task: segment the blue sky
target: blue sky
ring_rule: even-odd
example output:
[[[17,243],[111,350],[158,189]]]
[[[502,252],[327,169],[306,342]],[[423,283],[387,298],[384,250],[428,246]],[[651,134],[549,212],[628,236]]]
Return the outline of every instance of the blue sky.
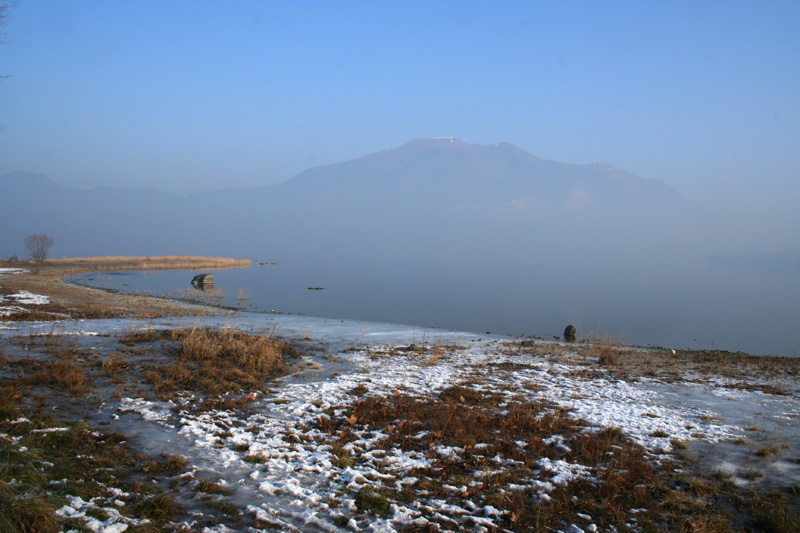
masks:
[[[539,157],[570,163],[608,162],[646,178],[662,179],[692,199],[723,209],[797,211],[800,194],[800,1],[501,2],[435,1],[348,2],[19,0],[4,30],[6,43],[0,50],[0,120],[0,174],[16,170],[39,171],[60,182],[77,186],[151,187],[176,192],[265,185],[282,181],[309,167],[348,160],[424,137],[455,136],[469,143],[492,144],[507,141]]]

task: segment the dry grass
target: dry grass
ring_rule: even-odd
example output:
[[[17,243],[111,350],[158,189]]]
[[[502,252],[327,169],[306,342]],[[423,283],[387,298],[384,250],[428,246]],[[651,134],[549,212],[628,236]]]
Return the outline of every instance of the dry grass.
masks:
[[[790,508],[787,495],[777,491],[773,491],[767,494],[762,494],[751,492],[747,494],[744,506],[752,513],[757,531],[780,533],[795,533],[800,530],[800,515],[797,511]]]
[[[200,479],[194,488],[196,492],[207,494],[229,494],[230,490],[225,488],[218,483],[205,479]]]
[[[75,363],[67,361],[51,361],[47,362],[43,362],[38,370],[30,376],[29,383],[37,385],[44,385],[57,388],[65,389],[74,394],[83,394],[89,392],[92,388],[91,383],[87,377],[83,368]]]
[[[573,345],[567,345],[559,343],[540,341],[529,339],[519,343],[521,353],[537,356],[546,356],[560,357],[566,355],[571,350]]]
[[[6,490],[0,491],[0,531],[12,533],[17,532],[55,533],[61,530],[55,514],[56,506],[40,496],[17,495],[10,490],[5,482],[0,482],[4,484]]]
[[[162,364],[153,365],[143,369],[144,378],[154,386],[155,391],[167,396],[179,390],[200,391],[210,396],[231,393],[249,392],[266,389],[269,379],[285,374],[287,367],[286,357],[295,354],[292,346],[283,340],[267,335],[253,335],[226,328],[220,330],[192,328],[172,330],[154,330],[128,333],[120,339],[124,344],[132,346],[163,341],[160,352],[177,358],[174,364],[166,366]],[[196,405],[197,409],[234,408],[242,402],[231,398],[210,397]]]
[[[659,472],[647,459],[642,449],[628,441],[618,429],[610,429],[598,432],[586,432],[582,421],[569,417],[566,412],[544,402],[506,402],[501,394],[490,394],[465,386],[453,386],[444,390],[434,400],[397,393],[389,397],[365,396],[339,417],[320,417],[318,428],[332,436],[331,451],[336,466],[343,468],[364,460],[359,456],[353,456],[345,444],[357,438],[352,431],[382,430],[386,437],[375,445],[378,449],[422,453],[434,461],[430,467],[418,467],[406,475],[420,479],[417,485],[370,487],[367,494],[359,494],[360,510],[382,514],[391,502],[412,503],[418,499],[418,491],[424,491],[429,498],[443,499],[457,503],[462,498],[480,505],[490,505],[507,512],[502,527],[512,530],[548,530],[562,526],[564,520],[580,512],[593,516],[600,527],[622,527],[630,517],[628,509],[646,506],[652,497],[646,487],[656,482]],[[532,489],[518,488],[537,478],[537,461],[544,458],[588,465],[597,483],[585,479],[554,487],[550,499],[537,500]],[[464,450],[456,456],[436,455],[437,446]],[[493,463],[493,457],[502,457],[508,464],[498,471]],[[447,521],[441,515],[426,517],[446,528]],[[566,447],[558,440],[547,440],[557,435],[564,435]],[[456,493],[446,487],[469,487]]]
[[[286,366],[284,354],[290,351],[290,346],[286,342],[267,336],[255,336],[236,331],[231,328],[226,328],[219,330],[195,329],[184,331],[177,331],[173,333],[173,338],[179,339],[181,343],[181,358],[193,361],[210,362],[214,364],[229,363],[241,368],[245,368],[259,374],[281,375],[285,370]]]
[[[128,331],[120,337],[120,342],[127,346],[134,346],[138,344],[158,341],[172,338],[172,332],[169,330],[157,329],[147,329],[143,330]]]
[[[65,496],[79,497],[87,501],[97,498],[102,501],[111,498],[120,499],[119,493],[111,493],[110,487],[136,492],[124,481],[140,464],[125,443],[125,437],[118,433],[102,433],[84,423],[57,420],[50,414],[53,410],[47,406],[24,410],[20,405],[27,403],[24,390],[8,387],[0,387],[0,531],[45,533],[71,530],[88,531],[80,521],[58,517],[55,512],[66,502]],[[152,500],[141,506],[140,518],[146,516],[157,519],[148,530],[161,531],[177,509]],[[143,497],[132,494],[119,510],[128,516],[135,510],[128,506]],[[148,496],[152,489],[145,487]]]
[[[61,334],[51,330],[50,333],[43,335],[36,335],[32,334],[27,337],[30,345],[37,345],[45,349],[56,358],[64,360],[73,358],[80,353],[77,340],[75,336]]]
[[[620,341],[607,337],[600,339],[591,341],[581,350],[582,355],[597,359],[598,363],[604,366],[618,366],[637,356],[641,356],[643,352],[638,352],[628,347],[622,345]]]
[[[674,465],[662,458],[657,462],[615,427],[593,432],[583,422],[545,402],[515,401],[500,393],[487,392],[463,384],[447,388],[434,397],[413,396],[400,392],[387,396],[368,395],[365,387],[359,387],[352,407],[330,407],[317,422],[317,428],[329,436],[331,463],[341,470],[362,463],[384,475],[355,493],[357,512],[384,515],[392,503],[407,505],[436,498],[461,507],[490,505],[504,512],[500,530],[517,531],[562,531],[580,515],[589,515],[600,530],[723,532],[740,531],[736,524],[751,523],[756,531],[799,531],[794,505],[782,494],[748,494],[734,485],[699,474],[686,475],[686,465]],[[532,482],[549,479],[536,464],[543,458],[586,466],[589,476],[575,478],[550,490],[547,497],[541,497],[539,489],[525,488]],[[391,482],[393,462],[380,459],[397,450],[426,457],[432,463],[401,474],[419,480],[413,485]],[[422,513],[431,522],[427,530],[452,529],[455,523],[443,512]],[[362,434],[380,431],[384,437],[363,453],[358,444]],[[498,469],[494,459],[501,457],[505,465]],[[436,453],[443,448],[457,453]]]
[[[198,314],[198,309],[167,300],[138,295],[128,295],[62,283],[64,278],[86,272],[103,271],[169,269],[198,269],[215,270],[250,266],[251,262],[247,260],[212,257],[187,256],[139,257],[110,256],[87,258],[65,258],[23,265],[27,272],[4,277],[4,290],[9,291],[27,290],[35,294],[47,296],[51,301],[47,305],[22,305],[27,311],[0,317],[0,321],[21,321],[90,318],[119,318],[123,317],[144,318],[177,315],[185,316]],[[0,267],[9,263],[0,260]],[[216,305],[217,301],[204,303]]]
[[[604,371],[612,373],[620,377],[634,380],[641,377],[657,378],[667,381],[716,379],[721,376],[730,379],[728,387],[746,390],[755,390],[774,395],[799,395],[800,390],[779,386],[774,383],[784,379],[790,381],[800,376],[800,358],[765,356],[752,356],[747,354],[714,350],[681,351],[659,348],[644,348],[627,346],[617,339],[607,337],[567,344],[538,342],[531,340],[507,344],[509,354],[555,357],[559,358],[573,354],[578,357],[597,361]]]
[[[162,269],[219,269],[251,266],[251,261],[246,259],[236,259],[220,257],[188,256],[102,256],[100,257],[76,258],[63,258],[46,261],[55,265],[67,265],[79,267],[87,267],[91,270],[129,270],[134,269],[139,270]]]
[[[641,377],[655,378],[667,381],[693,380],[699,381],[724,377],[732,381],[725,386],[747,390],[757,390],[767,394],[786,396],[800,396],[800,389],[776,385],[782,381],[793,382],[800,376],[800,358],[769,356],[754,356],[742,353],[716,350],[676,350],[660,348],[627,347],[621,340],[606,337],[571,343],[557,343],[531,339],[505,343],[505,355],[526,355],[556,359],[567,358],[572,364],[579,363],[579,359],[597,361],[603,373],[611,373],[622,378],[634,380]]]
[[[136,509],[137,513],[151,520],[166,521],[179,511],[180,507],[175,501],[169,492],[162,491],[157,491],[155,494],[143,499],[137,504]]]

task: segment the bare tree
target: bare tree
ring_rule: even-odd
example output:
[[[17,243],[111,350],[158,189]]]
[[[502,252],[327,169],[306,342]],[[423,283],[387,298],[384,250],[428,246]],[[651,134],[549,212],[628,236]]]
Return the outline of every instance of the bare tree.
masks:
[[[0,0],[0,44],[6,44],[4,31],[2,31],[2,27],[6,25],[9,17],[9,12],[17,3],[13,0]],[[7,78],[8,76],[0,75],[0,80]]]
[[[10,0],[0,0],[0,27],[4,26],[7,23],[10,10],[16,5],[16,1]],[[4,34],[0,33],[0,43],[6,43],[2,38]]]
[[[54,238],[45,234],[33,234],[26,237],[24,241],[26,247],[34,261],[39,262],[46,260],[49,250],[54,245]]]

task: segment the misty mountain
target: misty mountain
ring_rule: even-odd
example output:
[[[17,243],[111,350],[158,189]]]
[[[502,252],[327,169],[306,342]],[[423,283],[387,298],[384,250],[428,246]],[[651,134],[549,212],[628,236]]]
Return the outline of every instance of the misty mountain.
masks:
[[[336,195],[346,197],[354,195],[359,199],[402,198],[441,205],[472,207],[505,206],[521,208],[555,209],[567,207],[604,209],[622,204],[631,206],[656,205],[668,208],[685,208],[689,203],[663,182],[643,179],[604,163],[585,165],[570,165],[538,158],[506,142],[495,145],[481,145],[467,144],[455,138],[418,139],[398,148],[377,153],[352,161],[310,169],[301,173],[291,180],[276,186],[275,190],[304,194]]]
[[[42,232],[55,236],[53,255],[204,253],[246,256],[314,256],[381,253],[389,252],[394,256],[435,248],[444,254],[469,255],[478,246],[485,250],[510,246],[559,246],[564,243],[600,249],[644,242],[655,243],[675,229],[675,220],[684,224],[698,213],[695,207],[663,182],[643,179],[607,164],[573,165],[540,159],[508,143],[493,145],[468,144],[453,138],[419,139],[399,147],[338,164],[312,168],[283,183],[260,188],[228,189],[180,196],[157,191],[98,188],[86,190],[63,186],[41,175],[19,172],[0,176],[0,256],[23,255],[22,241],[29,233]]]

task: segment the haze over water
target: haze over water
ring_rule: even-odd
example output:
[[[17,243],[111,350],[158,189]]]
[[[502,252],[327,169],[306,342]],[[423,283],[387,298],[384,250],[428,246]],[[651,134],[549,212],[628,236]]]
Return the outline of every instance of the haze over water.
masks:
[[[607,336],[628,343],[680,349],[717,349],[769,355],[799,356],[800,332],[794,325],[800,305],[794,295],[800,294],[800,283],[796,280],[722,272],[710,283],[694,284],[670,280],[663,286],[645,286],[620,279],[598,288],[592,280],[561,279],[541,282],[534,277],[466,275],[426,275],[409,284],[394,277],[400,273],[377,272],[336,261],[310,264],[285,262],[215,272],[217,293],[223,292],[225,305],[264,312],[297,313],[339,319],[350,319],[407,324],[421,328],[432,327],[505,335],[541,337],[548,340],[561,335],[567,323],[577,326],[579,339]],[[88,274],[77,278],[80,283],[130,292],[145,292],[176,297],[191,289],[190,282],[195,272],[164,272]],[[201,301],[218,302],[212,294],[197,296]],[[325,287],[321,290],[311,290],[307,287]]]
[[[800,346],[800,179],[800,3],[795,1],[551,2],[256,2],[165,1],[134,4],[96,0],[49,2],[0,0],[0,258],[25,257],[23,238],[39,232],[55,237],[51,257],[103,255],[197,255],[259,257],[280,262],[274,269],[221,273],[219,283],[235,300],[239,287],[250,293],[250,304],[264,309],[550,337],[572,322],[583,335],[609,335],[632,342],[796,355]],[[176,280],[163,288],[187,288]]]

